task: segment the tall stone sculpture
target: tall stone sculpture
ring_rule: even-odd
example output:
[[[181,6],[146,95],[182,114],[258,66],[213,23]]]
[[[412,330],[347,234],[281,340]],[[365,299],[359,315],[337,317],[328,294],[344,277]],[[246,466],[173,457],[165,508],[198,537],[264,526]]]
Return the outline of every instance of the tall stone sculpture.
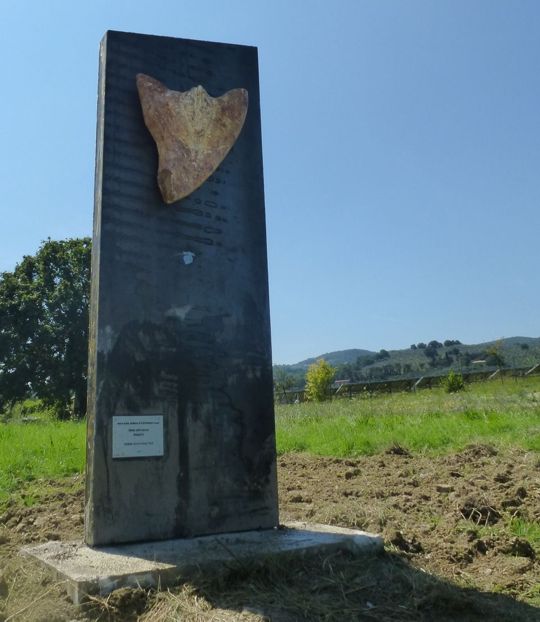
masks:
[[[101,46],[92,273],[89,381],[86,515],[85,524],[86,542],[91,545],[152,540],[274,527],[278,525],[268,292],[257,54],[254,48],[108,31]]]

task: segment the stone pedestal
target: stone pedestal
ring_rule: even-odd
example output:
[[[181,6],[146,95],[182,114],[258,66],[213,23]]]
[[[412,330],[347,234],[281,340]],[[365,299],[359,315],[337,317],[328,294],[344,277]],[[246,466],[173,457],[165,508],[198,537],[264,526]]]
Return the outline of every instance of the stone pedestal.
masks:
[[[279,529],[246,532],[149,543],[92,548],[80,542],[52,542],[23,549],[22,553],[35,558],[51,569],[59,579],[65,581],[68,594],[75,604],[81,603],[87,595],[106,595],[120,587],[166,587],[191,578],[202,570],[219,570],[226,564],[240,564],[244,562],[288,555],[330,554],[337,550],[346,550],[358,555],[382,552],[383,542],[381,537],[361,531],[307,523],[291,523]]]

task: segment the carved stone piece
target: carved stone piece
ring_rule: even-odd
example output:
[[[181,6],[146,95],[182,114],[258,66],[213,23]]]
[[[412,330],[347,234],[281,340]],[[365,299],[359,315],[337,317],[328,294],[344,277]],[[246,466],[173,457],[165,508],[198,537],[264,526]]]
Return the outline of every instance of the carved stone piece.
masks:
[[[159,157],[158,174],[158,184],[165,203],[171,203],[186,197],[203,184],[222,162],[236,141],[244,124],[248,105],[248,92],[241,88],[232,90],[217,98],[209,96],[202,86],[197,86],[185,92],[173,91],[157,80],[144,74],[138,74],[136,80],[145,123],[156,143]]]

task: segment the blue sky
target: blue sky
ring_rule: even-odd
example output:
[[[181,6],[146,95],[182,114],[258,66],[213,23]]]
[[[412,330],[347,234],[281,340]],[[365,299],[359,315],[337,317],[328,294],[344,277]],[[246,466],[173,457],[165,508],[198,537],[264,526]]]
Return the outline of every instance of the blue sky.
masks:
[[[90,235],[92,224],[98,43],[107,29],[256,45],[259,49],[273,348],[275,363],[293,362],[328,351],[356,347],[376,350],[406,347],[412,342],[451,339],[472,343],[513,335],[540,336],[540,290],[538,283],[540,244],[540,3],[535,0],[406,0],[333,0],[258,0],[48,1],[0,0],[3,93],[0,99],[0,177],[1,185],[0,270],[12,270],[24,254],[34,254],[42,240]]]

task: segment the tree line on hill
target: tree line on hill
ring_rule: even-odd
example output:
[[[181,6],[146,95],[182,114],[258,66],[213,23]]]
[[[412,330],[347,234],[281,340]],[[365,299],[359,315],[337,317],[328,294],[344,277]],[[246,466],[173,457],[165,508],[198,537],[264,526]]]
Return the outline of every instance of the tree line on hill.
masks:
[[[532,365],[540,360],[540,339],[530,339],[523,341],[513,339],[503,340],[481,345],[466,345],[455,339],[448,339],[443,342],[435,340],[412,344],[409,349],[392,351],[382,349],[378,352],[356,357],[353,361],[334,365],[336,379],[353,382],[375,381],[440,374],[445,374],[452,370],[459,372],[466,372],[475,369],[492,369]],[[274,366],[275,389],[279,391],[304,388],[306,381],[306,369],[298,365],[283,365]]]
[[[426,344],[422,342],[411,347],[412,351],[416,349],[421,351],[425,359],[408,362],[393,361],[389,352],[383,349],[374,356],[359,357],[354,364],[345,364],[339,367],[337,372],[338,376],[354,381],[378,380],[402,376],[408,376],[427,373],[431,370],[445,370],[454,367],[467,368],[476,360],[483,360],[486,366],[495,366],[502,367],[505,363],[505,358],[499,345],[490,346],[484,350],[473,351],[463,350],[458,347],[463,344],[458,340],[447,340],[443,343],[434,340]],[[383,364],[373,365],[381,361],[387,361]]]

